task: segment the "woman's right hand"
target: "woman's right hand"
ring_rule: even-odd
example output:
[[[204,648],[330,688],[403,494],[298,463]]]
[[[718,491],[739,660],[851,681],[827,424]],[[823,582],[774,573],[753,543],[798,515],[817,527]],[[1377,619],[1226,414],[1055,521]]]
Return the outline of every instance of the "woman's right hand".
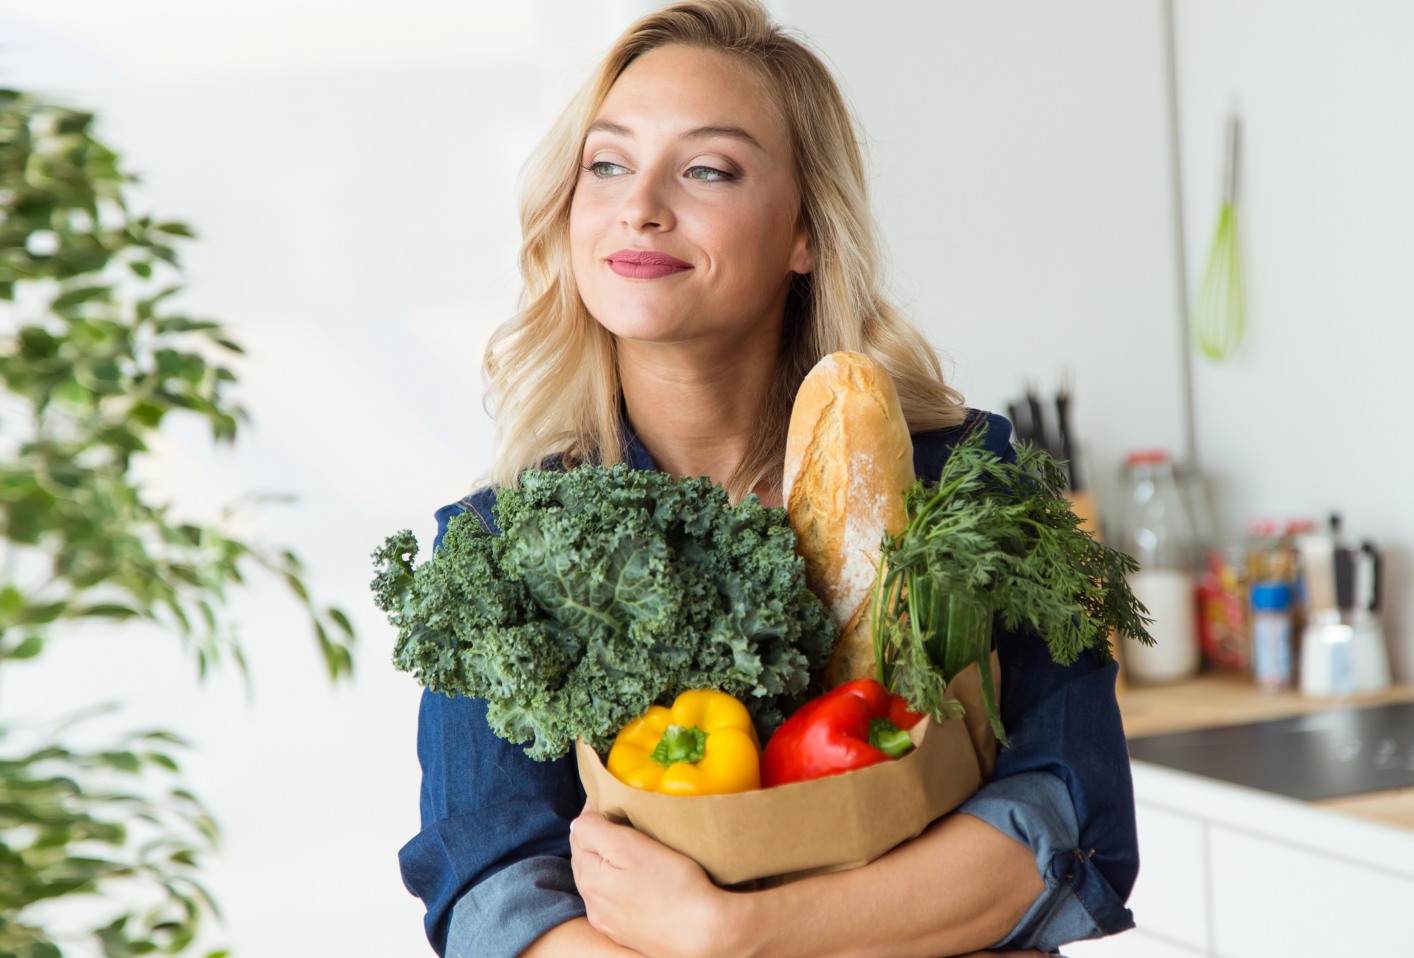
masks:
[[[731,895],[716,887],[697,863],[630,827],[613,823],[586,806],[572,826],[570,841],[575,882],[586,906],[589,925],[612,941],[654,958],[709,958],[714,954],[736,955],[740,953],[724,941],[724,934],[731,929],[723,910]]]

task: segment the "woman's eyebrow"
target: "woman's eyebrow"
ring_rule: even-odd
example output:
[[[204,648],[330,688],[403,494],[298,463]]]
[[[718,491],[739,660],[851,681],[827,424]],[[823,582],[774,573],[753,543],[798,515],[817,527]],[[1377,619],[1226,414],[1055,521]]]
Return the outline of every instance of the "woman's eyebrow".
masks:
[[[681,134],[678,139],[689,140],[697,140],[718,137],[724,137],[742,142],[764,152],[764,149],[756,138],[743,128],[732,125],[706,125],[688,130]],[[606,120],[597,120],[589,126],[587,134],[600,132],[631,139],[635,136],[631,129],[614,122]]]
[[[764,151],[764,149],[754,136],[741,127],[728,125],[710,125],[696,128],[686,132],[679,138],[686,139],[700,139],[722,137],[737,140]]]
[[[611,135],[627,138],[633,138],[635,134],[628,128],[610,121],[600,120],[592,123],[586,132],[588,134],[599,132],[607,133]]]

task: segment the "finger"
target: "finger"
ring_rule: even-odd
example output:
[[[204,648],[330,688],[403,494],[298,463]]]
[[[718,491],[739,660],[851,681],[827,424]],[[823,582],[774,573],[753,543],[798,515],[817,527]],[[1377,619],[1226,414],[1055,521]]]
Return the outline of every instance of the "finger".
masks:
[[[570,844],[572,855],[581,857],[593,854],[596,858],[600,857],[603,836],[597,832],[596,825],[603,819],[590,812],[582,814],[571,823]]]
[[[596,887],[594,883],[593,869],[597,862],[597,857],[591,852],[585,852],[581,850],[573,850],[571,857],[571,869],[576,888],[581,897],[587,900],[593,896]]]
[[[571,857],[571,868],[577,891],[591,914],[605,901],[612,898],[614,880],[617,875],[617,870],[611,867],[599,856],[591,850],[576,850]]]
[[[592,880],[592,871],[603,867],[605,863],[592,841],[586,840],[585,829],[579,827],[579,818],[571,823],[569,841],[571,854],[570,861],[576,884],[582,888]]]
[[[571,834],[571,866],[576,888],[585,906],[587,918],[591,926],[601,933],[612,938],[620,908],[619,899],[623,894],[619,885],[626,873],[608,862],[579,838],[578,826]]]
[[[639,859],[643,855],[645,844],[652,841],[631,826],[613,823],[603,816],[591,810],[582,813],[574,821],[571,831],[571,847],[586,852],[592,851],[611,864],[622,866]]]
[[[573,821],[570,835],[571,865],[573,874],[583,897],[588,892],[606,892],[631,859],[630,855],[618,849],[616,845],[617,832],[638,833],[629,827],[615,825],[596,813],[587,811]]]
[[[595,823],[604,820],[587,802],[580,814],[569,823],[569,840],[572,856],[584,856],[592,853],[597,857],[597,844],[594,838]]]

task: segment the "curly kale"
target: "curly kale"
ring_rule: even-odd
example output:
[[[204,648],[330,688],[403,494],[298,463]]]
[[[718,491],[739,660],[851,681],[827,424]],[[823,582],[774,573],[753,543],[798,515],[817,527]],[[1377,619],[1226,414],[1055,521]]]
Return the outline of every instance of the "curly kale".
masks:
[[[399,632],[393,662],[432,691],[485,698],[490,728],[540,761],[565,755],[579,736],[603,752],[624,723],[689,688],[717,688],[744,700],[764,738],[807,691],[813,672],[824,666],[838,633],[834,618],[807,587],[785,510],[763,506],[754,495],[733,506],[722,488],[705,479],[678,479],[621,465],[523,473],[519,488],[502,490],[494,512],[503,535],[491,535],[469,514],[452,519],[437,555],[414,568],[418,544],[410,531],[393,535],[375,554],[374,599]]]

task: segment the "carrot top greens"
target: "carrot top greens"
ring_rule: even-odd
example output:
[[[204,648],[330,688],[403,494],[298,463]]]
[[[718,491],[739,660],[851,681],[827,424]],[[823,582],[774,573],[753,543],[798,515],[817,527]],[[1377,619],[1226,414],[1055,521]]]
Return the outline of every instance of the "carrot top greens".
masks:
[[[1081,525],[1064,494],[1064,471],[1048,454],[1027,444],[1019,445],[1014,463],[984,448],[984,429],[978,429],[954,447],[936,483],[919,480],[907,494],[908,526],[883,544],[883,573],[875,587],[874,642],[879,679],[908,700],[911,708],[942,719],[960,708],[945,695],[946,683],[974,661],[982,671],[983,697],[999,740],[1006,742],[989,673],[993,623],[1011,631],[1028,630],[1045,641],[1055,662],[1068,666],[1088,650],[1107,662],[1113,655],[1108,636],[1115,630],[1150,644],[1147,611],[1129,589],[1125,575],[1138,569],[1134,558],[1099,541]]]

